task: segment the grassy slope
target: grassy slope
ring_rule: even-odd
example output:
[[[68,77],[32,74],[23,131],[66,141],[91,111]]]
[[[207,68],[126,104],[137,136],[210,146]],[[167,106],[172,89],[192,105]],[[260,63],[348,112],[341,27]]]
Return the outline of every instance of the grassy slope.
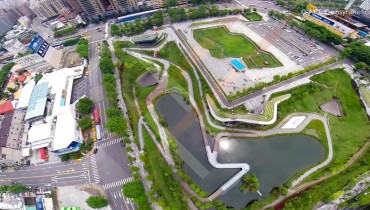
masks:
[[[351,85],[351,78],[342,70],[333,70],[317,75],[311,78],[312,79],[329,87],[329,88],[313,84],[311,84],[295,88],[288,92],[292,94],[291,98],[281,103],[279,107],[279,116],[282,118],[290,113],[296,112],[315,112],[324,114],[319,108],[320,105],[330,100],[334,97],[337,97],[341,103],[345,116],[343,117],[337,117],[328,115],[331,132],[334,148],[334,158],[331,164],[323,170],[315,173],[307,180],[311,180],[321,176],[325,173],[338,170],[350,158],[352,154],[359,150],[369,136],[370,126],[365,112],[358,99],[358,97]]]
[[[359,88],[363,98],[364,98],[365,102],[366,102],[367,106],[370,106],[370,90],[368,88],[364,87],[361,87]]]
[[[169,78],[167,88],[167,90],[169,90],[173,88],[176,88],[180,90],[184,93],[185,96],[187,96],[188,90],[188,85],[186,80],[179,69],[176,67],[172,65],[170,65],[168,70],[169,72]]]
[[[149,69],[153,68],[151,65],[132,56],[126,53],[119,49],[116,49],[116,56],[121,62],[125,63],[125,67],[124,71],[120,74],[121,78],[121,84],[122,92],[128,111],[130,118],[130,123],[133,129],[133,134],[135,138],[135,141],[138,141],[136,128],[140,116],[134,101],[133,90],[135,87],[137,94],[142,95],[141,91],[145,90],[140,90],[136,81],[139,77]],[[150,93],[149,91],[146,91],[146,95]],[[140,96],[143,97],[145,96]]]
[[[232,118],[251,119],[252,120],[267,121],[272,120],[274,115],[274,105],[276,101],[289,97],[289,95],[283,95],[275,97],[268,101],[265,106],[264,110],[262,114],[248,114],[250,113],[241,114],[235,113],[234,115],[229,111],[223,112],[226,110],[224,109],[223,109],[219,111],[217,108],[217,106],[211,98],[211,97],[207,95],[207,100],[214,111],[217,115],[221,117]]]
[[[149,172],[151,177],[153,181],[153,186],[157,192],[163,200],[163,203],[167,209],[186,209],[186,203],[172,192],[177,192],[181,193],[181,189],[180,185],[174,178],[172,174],[172,168],[168,165],[163,157],[152,140],[147,130],[144,127],[143,131],[143,135],[145,144],[144,152],[145,150],[145,169]],[[173,183],[176,186],[172,186]]]
[[[167,60],[177,65],[186,71],[190,76],[192,81],[194,94],[194,98],[196,102],[199,109],[203,112],[204,108],[203,107],[202,99],[200,95],[200,89],[199,91],[198,81],[196,78],[192,68],[184,55],[180,50],[176,44],[175,42],[171,41],[166,44],[158,53],[159,57]],[[201,79],[202,87],[204,92],[211,92],[207,84],[202,77]],[[207,127],[211,133],[215,133],[219,130],[208,125],[208,122],[206,122]]]

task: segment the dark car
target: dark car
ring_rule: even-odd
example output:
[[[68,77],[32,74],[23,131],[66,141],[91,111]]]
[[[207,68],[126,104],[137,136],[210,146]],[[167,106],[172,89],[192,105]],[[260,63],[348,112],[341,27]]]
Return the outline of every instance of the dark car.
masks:
[[[124,147],[127,145],[123,142],[121,142],[121,146]]]
[[[98,151],[98,149],[96,147],[93,152],[95,155]]]

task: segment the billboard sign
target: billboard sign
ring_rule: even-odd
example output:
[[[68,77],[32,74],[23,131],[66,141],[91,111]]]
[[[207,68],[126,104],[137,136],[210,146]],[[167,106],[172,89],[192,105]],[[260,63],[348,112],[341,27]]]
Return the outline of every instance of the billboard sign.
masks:
[[[35,52],[42,57],[45,57],[45,55],[48,50],[50,46],[50,44],[43,39],[39,34],[38,36],[34,38],[29,46],[29,48],[33,50]]]
[[[326,18],[311,12],[309,12],[310,16],[311,16],[323,22],[332,26],[335,24],[334,22]]]

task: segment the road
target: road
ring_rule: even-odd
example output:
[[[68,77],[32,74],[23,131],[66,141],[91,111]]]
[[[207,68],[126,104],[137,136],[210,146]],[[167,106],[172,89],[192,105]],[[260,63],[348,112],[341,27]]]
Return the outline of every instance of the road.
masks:
[[[109,106],[104,88],[102,85],[103,75],[99,68],[99,52],[100,50],[98,45],[104,38],[103,32],[98,32],[96,29],[91,31],[89,62],[90,68],[89,82],[90,92],[90,97],[94,102],[95,107],[99,108],[101,117],[101,122],[102,140],[97,142],[96,145],[99,149],[96,155],[91,156],[94,159],[93,164],[95,164],[95,176],[99,176],[99,184],[102,185],[107,194],[109,202],[111,205],[112,209],[135,209],[135,206],[130,199],[125,198],[122,193],[122,185],[132,180],[129,168],[129,162],[124,148],[119,145],[122,140],[123,139],[111,133],[106,129],[105,125],[107,121],[107,117],[105,111]],[[104,30],[104,26],[100,26]]]
[[[207,70],[198,58],[195,53],[190,46],[184,39],[180,33],[171,25],[171,27],[179,39],[182,45],[188,53],[190,57],[195,63],[197,67],[201,72],[203,76],[207,81],[211,88],[221,101],[226,107],[234,107],[243,103],[248,100],[267,93],[278,88],[288,85],[306,77],[310,77],[313,75],[321,73],[329,69],[344,63],[351,64],[353,63],[347,59],[343,60],[340,60],[336,62],[317,69],[300,75],[284,81],[270,86],[258,91],[252,92],[254,93],[239,98],[231,102],[229,102],[225,96],[211,76],[207,71]]]

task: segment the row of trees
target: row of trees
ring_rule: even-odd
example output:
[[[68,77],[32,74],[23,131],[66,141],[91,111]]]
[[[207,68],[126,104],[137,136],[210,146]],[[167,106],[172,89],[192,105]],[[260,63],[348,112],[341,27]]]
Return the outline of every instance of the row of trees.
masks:
[[[77,39],[70,39],[63,42],[63,46],[72,46],[78,44],[78,43],[80,40],[80,38],[75,38]]]
[[[102,52],[100,61],[99,66],[104,75],[103,78],[103,82],[110,107],[106,111],[106,115],[108,119],[106,123],[106,127],[109,131],[118,135],[123,136],[127,134],[127,125],[125,120],[124,120],[122,111],[118,107],[117,101],[118,99],[118,94],[116,88],[116,79],[114,75],[114,71],[115,67],[112,60],[112,56],[107,42],[103,42]]]
[[[241,14],[245,11],[238,9],[231,10],[229,9],[224,9],[220,10],[217,6],[214,5],[210,6],[205,5],[201,5],[197,8],[192,8],[188,9],[182,8],[175,9],[177,8],[172,8],[168,10],[168,15],[172,23],[173,22],[179,22],[184,21],[189,19],[193,20],[198,19],[210,17],[214,17],[223,16],[234,14]]]
[[[90,99],[86,97],[81,99],[80,99],[76,106],[76,110],[83,116],[78,122],[79,127],[83,130],[87,130],[91,128],[93,124],[93,122],[91,118],[91,114],[93,107],[93,101]]]
[[[348,57],[349,57],[356,62],[357,62],[355,66],[357,68],[355,69],[364,70],[368,68],[366,67],[370,65],[370,47],[365,45],[361,42],[353,42],[348,45],[347,46],[342,53],[343,56]]]
[[[70,27],[60,30],[54,32],[54,37],[60,37],[66,35],[71,34],[76,32],[76,28],[74,27]]]
[[[15,64],[16,63],[11,62],[9,63],[2,67],[2,68],[0,72],[0,87],[3,87],[9,73],[12,68]],[[0,99],[7,97],[7,94],[2,91],[0,93]]]
[[[111,35],[116,36],[129,35],[138,34],[143,32],[148,29],[152,28],[154,26],[158,26],[156,27],[163,25],[164,21],[164,16],[163,11],[158,11],[146,19],[144,23],[141,19],[137,19],[133,22],[126,22],[122,24],[119,25],[115,24],[111,25],[111,30],[110,28]]]
[[[5,193],[10,192],[8,193],[18,194],[24,192],[26,192],[28,190],[27,187],[22,184],[18,183],[10,185],[1,185],[0,188],[0,193]]]
[[[89,51],[89,47],[88,42],[90,42],[86,39],[82,38],[83,39],[78,40],[77,44],[76,51],[81,57],[87,59],[88,57]]]

